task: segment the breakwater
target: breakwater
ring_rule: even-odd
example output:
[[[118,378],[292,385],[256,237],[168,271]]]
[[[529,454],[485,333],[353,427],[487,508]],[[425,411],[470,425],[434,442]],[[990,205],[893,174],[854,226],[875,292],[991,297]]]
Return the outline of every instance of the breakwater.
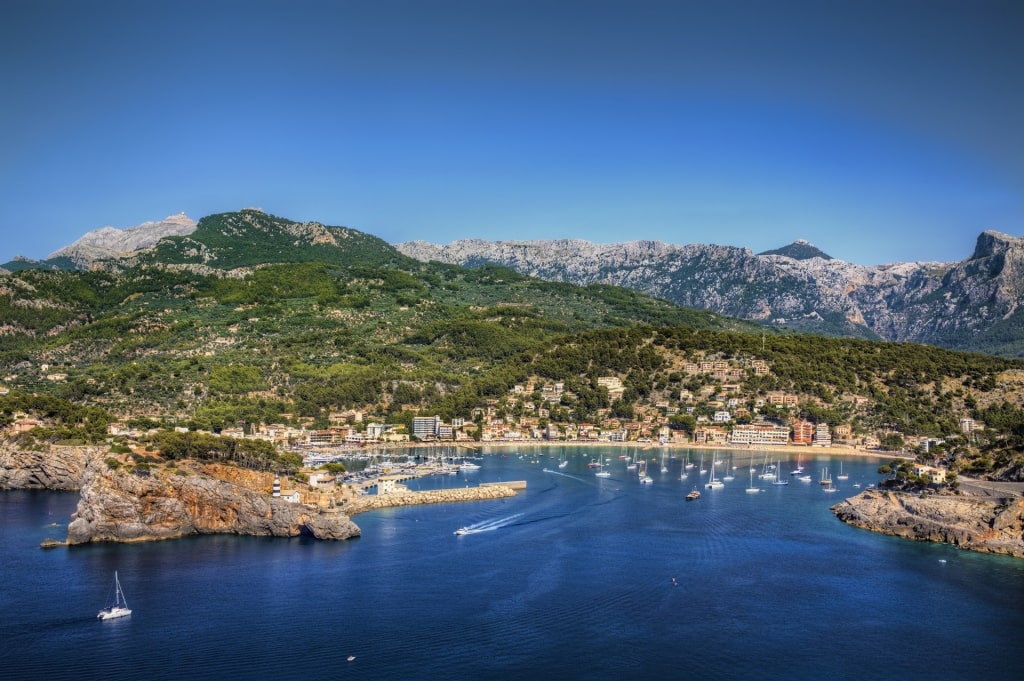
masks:
[[[343,505],[343,511],[350,517],[359,513],[385,508],[405,506],[499,499],[515,496],[517,491],[506,485],[482,485],[477,487],[470,487],[423,491],[398,491],[383,495],[364,495],[348,501]]]

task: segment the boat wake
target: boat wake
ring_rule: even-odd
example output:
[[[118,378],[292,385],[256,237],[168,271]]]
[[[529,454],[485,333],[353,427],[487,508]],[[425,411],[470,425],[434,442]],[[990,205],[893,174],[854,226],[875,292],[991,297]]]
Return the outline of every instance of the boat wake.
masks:
[[[472,534],[496,530],[507,526],[513,524],[525,514],[518,513],[502,518],[493,520],[483,521],[463,527],[456,531],[455,534],[460,535]]]

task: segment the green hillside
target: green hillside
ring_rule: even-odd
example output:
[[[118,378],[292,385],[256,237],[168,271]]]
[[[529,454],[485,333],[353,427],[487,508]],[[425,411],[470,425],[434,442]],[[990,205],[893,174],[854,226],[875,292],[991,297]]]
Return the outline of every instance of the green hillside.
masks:
[[[699,417],[711,417],[715,396],[731,391],[741,398],[741,421],[765,418],[783,423],[794,416],[831,423],[848,423],[860,433],[890,432],[957,441],[960,417],[987,419],[1000,427],[988,440],[1000,453],[1024,437],[1024,363],[921,346],[783,333],[672,304],[627,289],[542,282],[490,264],[472,269],[410,260],[379,239],[349,229],[288,221],[253,210],[205,217],[193,235],[164,240],[144,261],[104,271],[23,270],[0,277],[0,377],[11,395],[0,399],[0,413],[7,422],[37,399],[36,411],[61,415],[36,436],[52,439],[97,438],[108,420],[209,430],[285,422],[326,428],[331,414],[355,409],[383,422],[407,424],[416,413],[473,421],[488,407],[510,419],[569,427],[584,422],[666,423],[692,433]],[[734,372],[730,377],[687,373],[688,362],[720,360]],[[788,391],[800,399],[794,415],[764,404],[771,391]],[[557,384],[566,390],[540,411],[540,386]],[[625,389],[611,400],[599,377],[618,377]],[[512,399],[513,391],[532,384],[538,392]],[[1007,468],[1008,462],[991,453],[986,466]],[[771,368],[767,375],[753,371],[758,361]]]

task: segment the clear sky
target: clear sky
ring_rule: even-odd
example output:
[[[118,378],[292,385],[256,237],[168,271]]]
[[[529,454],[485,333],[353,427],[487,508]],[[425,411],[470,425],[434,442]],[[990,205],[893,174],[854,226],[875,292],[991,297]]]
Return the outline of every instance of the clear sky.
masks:
[[[641,239],[746,246],[758,253],[803,238],[840,259],[863,264],[968,258],[983,229],[1024,235],[1024,2],[1017,0],[745,0],[692,1],[602,0],[224,1],[7,0],[0,4],[0,263],[18,254],[40,259],[102,225],[123,228],[183,211],[193,218],[253,206],[287,218],[348,226],[394,242],[412,240],[584,238],[598,243]]]

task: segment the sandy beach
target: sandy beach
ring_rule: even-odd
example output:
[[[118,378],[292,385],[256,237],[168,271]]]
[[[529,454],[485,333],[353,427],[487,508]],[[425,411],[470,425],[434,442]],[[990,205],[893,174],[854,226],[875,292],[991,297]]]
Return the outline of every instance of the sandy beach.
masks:
[[[834,445],[830,447],[819,447],[803,445],[777,445],[761,447],[720,445],[699,445],[677,442],[664,444],[637,442],[615,442],[599,440],[577,440],[559,441],[537,440],[520,440],[514,441],[460,442],[431,442],[376,444],[351,449],[352,453],[371,454],[377,451],[393,453],[397,450],[432,448],[456,448],[478,452],[483,449],[536,448],[546,449],[557,448],[607,447],[650,452],[650,458],[659,458],[663,450],[670,456],[677,456],[678,451],[710,452],[725,453],[738,463],[747,462],[760,463],[767,457],[769,462],[784,458],[788,459],[796,457],[809,461],[837,456],[876,459],[883,462],[896,459],[913,460],[915,456],[902,452],[871,450],[845,445]]]

